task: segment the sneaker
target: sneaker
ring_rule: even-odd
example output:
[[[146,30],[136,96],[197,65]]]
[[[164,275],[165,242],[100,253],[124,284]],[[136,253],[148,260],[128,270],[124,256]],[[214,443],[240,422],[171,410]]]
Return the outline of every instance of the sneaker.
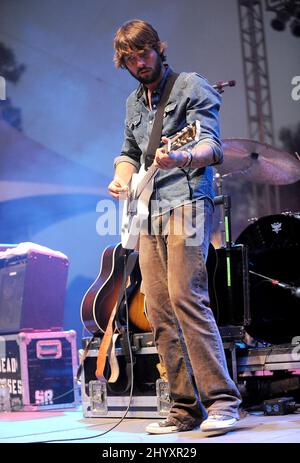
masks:
[[[219,414],[210,414],[207,419],[202,422],[200,426],[200,431],[207,433],[222,433],[230,431],[234,428],[237,422],[237,419],[233,417]]]
[[[187,431],[192,429],[196,426],[191,426],[182,424],[177,426],[172,422],[170,420],[166,419],[166,420],[159,422],[152,423],[146,426],[145,431],[151,434],[164,434],[176,432],[180,432]]]

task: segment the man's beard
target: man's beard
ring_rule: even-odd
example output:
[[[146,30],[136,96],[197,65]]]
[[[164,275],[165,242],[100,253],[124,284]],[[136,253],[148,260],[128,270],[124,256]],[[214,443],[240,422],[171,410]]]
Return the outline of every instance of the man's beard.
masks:
[[[128,70],[133,77],[143,84],[150,84],[157,81],[159,78],[161,74],[163,64],[161,58],[158,54],[157,56],[154,69],[145,67],[137,71],[137,74],[132,73],[128,68]],[[148,74],[144,76],[139,73],[146,70],[150,70]]]

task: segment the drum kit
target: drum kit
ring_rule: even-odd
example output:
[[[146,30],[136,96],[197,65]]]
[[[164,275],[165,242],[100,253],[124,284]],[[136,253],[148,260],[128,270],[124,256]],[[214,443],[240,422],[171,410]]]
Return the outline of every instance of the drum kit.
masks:
[[[263,144],[252,140],[240,138],[228,138],[223,141],[224,162],[217,169],[219,174],[224,178],[238,174],[245,179],[257,183],[275,185],[284,185],[294,183],[300,179],[300,158],[296,155],[294,156],[286,152],[267,144]]]
[[[290,343],[296,336],[300,335],[300,214],[296,212],[288,212],[256,218],[235,240],[234,245],[244,245],[248,251],[248,272],[250,291],[251,324],[247,327],[247,331],[253,338],[263,342],[274,344]],[[300,159],[297,154],[293,155],[267,144],[243,138],[228,138],[223,140],[224,162],[216,167],[217,175],[221,192],[223,179],[236,177],[262,185],[286,185],[294,183],[300,180]]]

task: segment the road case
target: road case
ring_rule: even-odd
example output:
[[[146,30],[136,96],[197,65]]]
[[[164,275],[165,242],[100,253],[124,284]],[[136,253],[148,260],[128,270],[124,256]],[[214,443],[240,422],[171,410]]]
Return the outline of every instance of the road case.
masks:
[[[29,410],[52,409],[75,407],[79,402],[79,392],[77,383],[75,379],[78,366],[76,340],[76,332],[72,330],[68,331],[49,331],[40,332],[32,331],[0,336],[0,382],[9,387],[12,410]]]

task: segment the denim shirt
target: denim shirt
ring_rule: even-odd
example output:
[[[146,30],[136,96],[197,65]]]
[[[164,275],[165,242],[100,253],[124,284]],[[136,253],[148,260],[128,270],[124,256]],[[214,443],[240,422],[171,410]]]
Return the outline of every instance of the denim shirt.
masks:
[[[171,137],[187,125],[197,120],[200,121],[201,131],[199,140],[188,147],[192,147],[202,143],[208,143],[213,147],[214,158],[212,164],[206,167],[185,169],[176,167],[168,170],[160,169],[155,178],[154,191],[151,199],[157,199],[157,207],[153,209],[153,200],[152,204],[152,213],[162,213],[186,202],[206,197],[212,200],[214,196],[213,183],[213,170],[212,165],[222,163],[223,156],[219,132],[219,112],[221,99],[219,94],[215,91],[205,78],[195,73],[179,73],[171,92],[164,111],[162,136]],[[120,155],[115,160],[115,165],[125,161],[135,166],[138,170],[144,161],[156,111],[158,101],[168,76],[172,71],[167,67],[165,74],[158,88],[153,93],[151,111],[147,103],[143,85],[141,85],[131,93],[126,102],[126,112],[124,141]]]

